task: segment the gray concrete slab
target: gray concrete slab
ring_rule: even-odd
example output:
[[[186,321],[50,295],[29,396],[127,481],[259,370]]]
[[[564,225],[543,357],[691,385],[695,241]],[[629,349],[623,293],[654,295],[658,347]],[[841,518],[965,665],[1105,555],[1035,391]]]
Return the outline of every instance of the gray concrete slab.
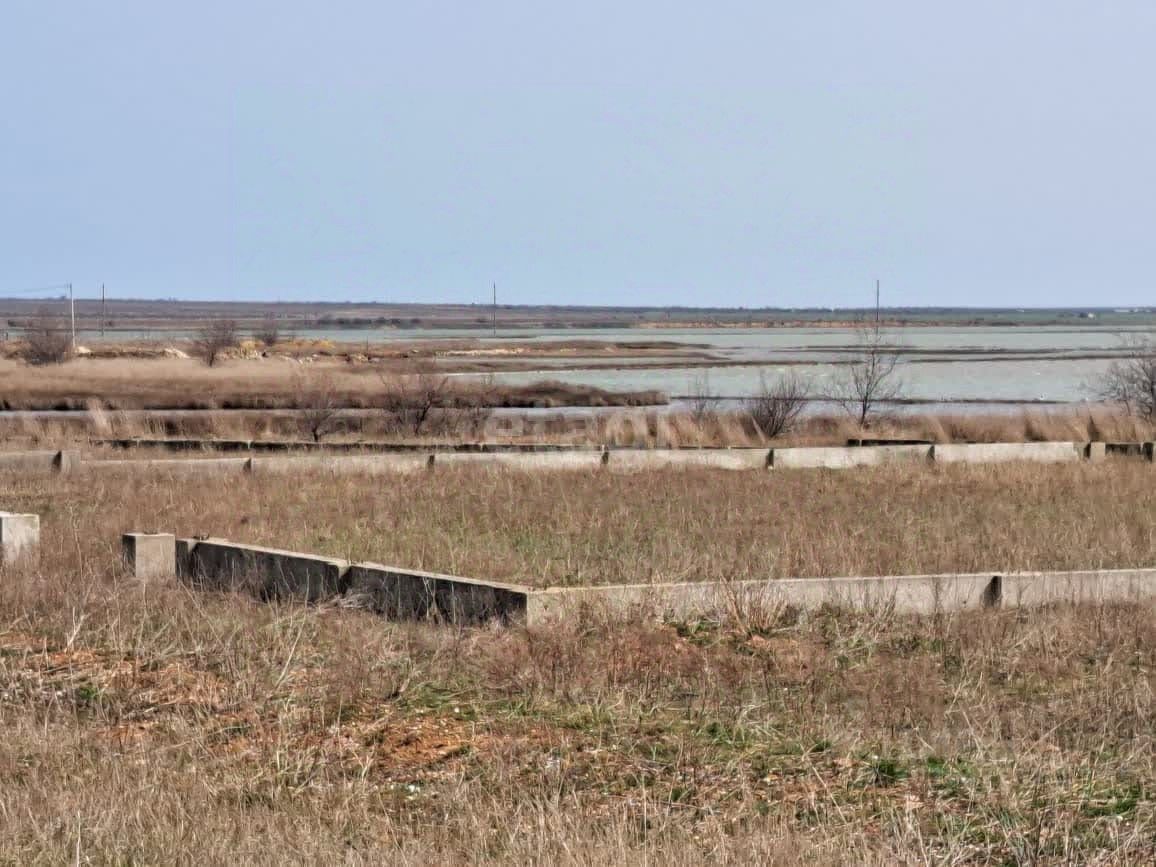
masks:
[[[862,466],[874,466],[891,463],[928,461],[931,454],[931,446],[918,444],[863,447],[806,447],[774,449],[770,459],[772,466],[777,469],[804,468],[819,468],[838,469]]]
[[[528,601],[527,622],[537,624],[587,610],[609,616],[632,614],[677,619],[751,610],[789,608],[812,609],[826,605],[863,610],[891,611],[908,614],[924,614],[991,607],[999,603],[998,580],[991,574],[963,574],[889,577],[864,577],[722,582],[690,582],[674,584],[626,585],[574,588],[553,588],[533,593]]]
[[[172,534],[127,533],[122,536],[122,554],[127,569],[134,577],[144,580],[167,579],[176,576],[176,537]]]
[[[52,473],[56,470],[60,452],[53,450],[35,450],[28,451],[0,452],[0,473],[8,472],[22,474]]]
[[[409,473],[426,470],[430,464],[431,454],[393,454],[355,455],[319,455],[255,457],[251,461],[251,471],[258,475],[280,475],[302,473],[322,473],[371,475]]]
[[[7,567],[20,567],[34,564],[39,558],[40,524],[38,515],[0,512],[0,565]]]
[[[1037,462],[1050,463],[1079,461],[1084,459],[1084,444],[1071,442],[1034,442],[1027,443],[945,444],[937,444],[932,447],[932,459],[938,463],[968,463],[983,464],[1013,462]]]
[[[769,464],[770,451],[765,448],[736,448],[732,449],[657,449],[651,450],[611,449],[608,453],[607,466],[613,471],[636,471],[669,468],[712,468],[732,470],[765,470]]]
[[[177,562],[183,579],[199,588],[248,592],[262,599],[296,599],[315,603],[344,592],[349,563],[344,560],[258,546],[240,544],[221,539],[187,540],[178,545]]]
[[[501,452],[489,453],[438,453],[434,458],[434,468],[461,466],[485,466],[489,467],[531,471],[578,470],[596,470],[603,466],[605,453],[598,451],[585,451],[583,452],[540,452],[518,453]]]
[[[461,624],[477,624],[495,620],[507,623],[525,621],[527,601],[532,592],[530,588],[519,586],[399,568],[370,563],[356,563],[349,568],[347,594],[351,601],[373,610],[392,620],[432,620]]]

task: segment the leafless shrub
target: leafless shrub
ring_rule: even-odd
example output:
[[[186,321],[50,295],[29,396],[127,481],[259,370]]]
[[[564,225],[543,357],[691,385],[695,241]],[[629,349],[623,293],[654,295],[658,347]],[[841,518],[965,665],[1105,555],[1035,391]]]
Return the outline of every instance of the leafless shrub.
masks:
[[[746,411],[759,432],[770,440],[789,432],[805,408],[810,390],[807,382],[795,373],[791,372],[781,376],[771,383],[760,373],[760,390],[746,402]]]
[[[878,408],[879,404],[894,400],[902,395],[903,383],[895,372],[900,357],[895,346],[888,344],[885,330],[877,322],[858,330],[858,351],[851,361],[839,371],[834,397],[848,414],[862,427],[867,425],[870,417]]]
[[[402,430],[415,436],[420,436],[429,427],[437,408],[444,405],[449,377],[429,368],[416,368],[413,373],[392,374],[386,373],[381,376],[382,388],[380,406],[388,414]]]
[[[717,411],[718,399],[711,387],[709,374],[704,372],[692,378],[687,398],[689,414],[693,421],[700,426],[713,419]]]
[[[298,398],[302,421],[306,430],[316,444],[336,427],[341,415],[341,404],[331,377],[327,375],[305,376],[299,378]]]
[[[273,348],[280,340],[281,336],[279,323],[274,314],[267,314],[261,325],[253,331],[254,339],[267,348]]]
[[[1112,362],[1095,386],[1096,393],[1102,400],[1122,406],[1128,413],[1150,421],[1156,419],[1156,343],[1149,337],[1135,336],[1124,339],[1125,353],[1121,358]]]
[[[70,332],[62,319],[43,309],[28,325],[24,334],[25,343],[23,357],[26,362],[33,365],[60,364],[71,356],[72,344]]]
[[[238,330],[236,321],[229,319],[214,319],[204,324],[198,331],[192,343],[192,354],[201,360],[209,367],[213,367],[225,351],[236,347],[238,343]]]

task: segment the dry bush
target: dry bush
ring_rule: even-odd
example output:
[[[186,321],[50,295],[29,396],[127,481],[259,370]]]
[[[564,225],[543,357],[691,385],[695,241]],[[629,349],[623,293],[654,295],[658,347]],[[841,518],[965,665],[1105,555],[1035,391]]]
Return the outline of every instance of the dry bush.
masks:
[[[272,348],[280,342],[281,334],[279,322],[274,314],[268,314],[263,320],[261,325],[253,331],[254,339],[266,348]]]
[[[414,436],[419,436],[428,431],[436,417],[436,411],[445,405],[448,399],[449,377],[429,367],[416,367],[403,374],[382,373],[380,378],[381,386],[378,401],[386,416],[405,432]]]
[[[72,340],[70,331],[63,318],[55,315],[51,311],[42,310],[27,325],[24,331],[24,345],[22,357],[28,364],[38,366],[63,363],[71,357],[72,349]]]
[[[1125,350],[1124,357],[1113,361],[1094,388],[1099,399],[1125,408],[1128,412],[1149,421],[1156,420],[1156,345],[1150,337],[1132,336],[1123,339]]]
[[[760,433],[768,439],[775,439],[791,432],[807,405],[810,391],[809,384],[793,371],[780,376],[770,383],[760,373],[760,386],[756,394],[746,401],[745,410]]]
[[[694,377],[691,381],[688,391],[687,402],[690,418],[697,424],[701,426],[710,422],[717,413],[718,398],[711,386],[709,374],[704,372]]]
[[[324,436],[333,431],[339,424],[342,414],[342,404],[331,376],[324,373],[297,375],[297,389],[301,421],[305,430],[315,443],[320,443]]]
[[[213,367],[225,352],[236,348],[239,341],[237,324],[235,320],[225,319],[214,319],[204,324],[198,331],[192,343],[192,354],[204,362],[207,367]]]

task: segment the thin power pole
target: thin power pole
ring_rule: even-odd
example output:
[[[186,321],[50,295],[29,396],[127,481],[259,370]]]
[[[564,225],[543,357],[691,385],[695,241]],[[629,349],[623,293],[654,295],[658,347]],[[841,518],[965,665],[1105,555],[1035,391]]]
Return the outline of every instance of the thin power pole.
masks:
[[[73,286],[70,282],[68,285],[70,305],[71,335],[71,347],[74,354],[77,348],[76,335],[75,302],[74,297]]]
[[[875,304],[875,319],[877,326],[880,321],[880,282],[878,278],[876,281]]]
[[[492,336],[496,337],[497,306],[496,281],[493,284],[492,317]]]
[[[105,285],[102,281],[101,292],[101,335],[103,339],[105,334],[106,314],[106,298]]]

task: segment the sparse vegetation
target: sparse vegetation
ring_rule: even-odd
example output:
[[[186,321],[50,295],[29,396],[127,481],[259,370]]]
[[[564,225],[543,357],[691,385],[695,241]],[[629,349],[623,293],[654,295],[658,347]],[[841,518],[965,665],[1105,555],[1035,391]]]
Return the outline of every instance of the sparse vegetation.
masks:
[[[24,332],[24,343],[23,358],[28,364],[38,366],[64,363],[71,356],[73,347],[70,329],[62,317],[55,315],[49,310],[42,310],[27,325]]]
[[[1096,386],[1097,397],[1102,400],[1121,406],[1129,412],[1149,421],[1156,420],[1156,347],[1151,338],[1133,336],[1123,339],[1128,352],[1125,356],[1112,362]]]
[[[673,472],[634,476],[437,472],[398,491],[373,480],[243,478],[224,499],[217,479],[174,486],[162,477],[11,479],[5,507],[42,512],[47,545],[38,571],[5,574],[0,606],[1,813],[6,817],[0,859],[14,863],[157,863],[193,851],[198,863],[664,863],[886,864],[901,863],[1149,863],[1156,855],[1156,763],[1149,731],[1156,685],[1156,613],[1151,606],[1078,606],[928,618],[738,609],[695,621],[606,623],[591,617],[542,629],[462,629],[384,622],[371,614],[325,606],[297,607],[124,579],[116,534],[148,526],[257,539],[269,534],[305,548],[355,552],[359,524],[403,556],[468,572],[503,551],[527,574],[584,551],[601,573],[635,574],[652,562],[707,566],[715,576],[733,571],[736,551],[783,552],[783,569],[809,562],[908,565],[904,557],[1007,559],[1024,569],[1070,556],[1089,566],[1153,557],[1144,518],[1155,495],[1131,465],[870,470],[828,475]]]
[[[769,383],[764,375],[760,375],[760,389],[746,402],[746,410],[758,431],[768,439],[777,439],[791,432],[795,427],[807,404],[809,389],[808,383],[794,372],[788,372]]]
[[[237,324],[234,320],[226,319],[214,319],[205,323],[198,331],[192,343],[192,354],[201,360],[208,367],[213,368],[226,351],[236,348],[239,341]]]
[[[253,335],[255,340],[268,349],[274,347],[280,342],[281,336],[281,332],[280,325],[275,314],[268,314],[263,320],[260,326],[255,330]]]
[[[886,330],[879,321],[857,329],[857,353],[848,364],[841,367],[834,395],[837,400],[860,427],[867,427],[874,413],[878,411],[879,406],[902,396],[903,384],[896,370],[899,360],[899,354],[890,342]]]

